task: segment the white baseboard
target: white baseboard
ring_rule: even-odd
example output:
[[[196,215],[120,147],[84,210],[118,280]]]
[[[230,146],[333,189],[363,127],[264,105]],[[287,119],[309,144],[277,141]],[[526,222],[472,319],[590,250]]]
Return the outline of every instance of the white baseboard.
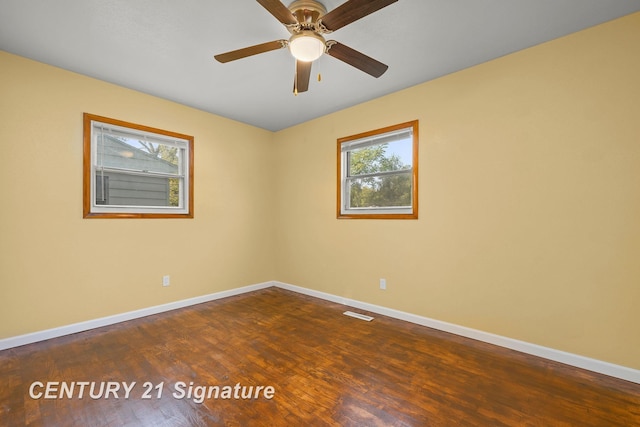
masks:
[[[270,281],[174,302],[55,328],[0,340],[0,350],[11,348],[118,323],[172,310],[241,294],[275,286],[284,289],[394,318],[496,345],[602,374],[640,384],[640,370],[630,368],[594,359],[497,335],[405,312],[334,295],[277,281]]]
[[[178,301],[119,314],[41,331],[3,339],[0,339],[0,350],[11,348],[45,340],[114,324],[172,310],[245,293],[269,287],[275,286],[275,282],[263,282],[265,283],[256,284]]]
[[[480,341],[496,345],[539,357],[636,383],[640,384],[640,370],[630,368],[566,352],[510,338],[413,314],[359,301],[276,281],[274,285],[284,289],[330,301],[394,318]]]

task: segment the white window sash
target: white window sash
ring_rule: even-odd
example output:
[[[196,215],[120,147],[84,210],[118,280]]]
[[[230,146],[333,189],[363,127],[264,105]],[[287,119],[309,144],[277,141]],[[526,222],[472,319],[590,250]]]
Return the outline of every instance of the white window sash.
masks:
[[[341,144],[341,151],[343,152],[352,151],[356,149],[368,147],[412,138],[413,134],[413,129],[409,128],[406,128],[382,134],[346,142]]]
[[[189,194],[185,190],[189,185],[189,177],[185,174],[186,164],[189,158],[189,141],[140,130],[133,130],[112,124],[95,121],[91,121],[92,136],[91,140],[92,146],[92,161],[91,186],[92,190],[91,199],[91,211],[98,213],[116,212],[129,213],[157,213],[173,211],[177,213],[186,213],[189,205]],[[96,204],[96,175],[110,171],[130,175],[174,178],[178,179],[179,193],[178,206],[159,206],[100,204]],[[112,136],[138,140],[178,148],[178,174],[102,166],[100,156],[104,154],[100,149],[105,147],[100,140],[105,136]],[[103,177],[102,184],[106,182]]]
[[[341,144],[342,167],[341,180],[341,190],[342,198],[340,210],[342,214],[356,214],[360,213],[373,214],[409,214],[413,212],[413,191],[411,194],[411,205],[407,206],[353,207],[350,206],[350,182],[360,179],[381,177],[393,175],[407,174],[411,176],[413,173],[413,167],[394,171],[385,171],[356,175],[350,175],[350,153],[358,149],[365,148],[408,139],[413,140],[413,128],[404,128],[393,131],[347,142]]]
[[[121,137],[129,139],[140,139],[149,142],[186,149],[189,147],[188,141],[142,130],[137,130],[133,131],[127,128],[107,123],[92,121],[92,126],[96,136],[99,133],[116,137]]]

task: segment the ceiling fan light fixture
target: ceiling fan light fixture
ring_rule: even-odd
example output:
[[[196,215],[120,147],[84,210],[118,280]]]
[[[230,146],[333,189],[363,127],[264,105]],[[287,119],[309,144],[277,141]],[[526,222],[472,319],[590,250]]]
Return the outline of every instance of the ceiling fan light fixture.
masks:
[[[291,53],[297,60],[305,62],[311,62],[319,58],[325,51],[325,40],[322,36],[317,34],[312,31],[302,31],[290,37],[289,44],[289,48]]]

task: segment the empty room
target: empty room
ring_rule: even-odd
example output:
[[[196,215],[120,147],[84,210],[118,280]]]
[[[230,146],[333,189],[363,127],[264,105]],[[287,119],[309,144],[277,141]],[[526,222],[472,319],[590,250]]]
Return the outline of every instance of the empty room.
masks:
[[[3,184],[0,239],[0,426],[640,426],[640,0],[461,0],[257,0],[215,1],[87,0],[0,0],[0,179]]]

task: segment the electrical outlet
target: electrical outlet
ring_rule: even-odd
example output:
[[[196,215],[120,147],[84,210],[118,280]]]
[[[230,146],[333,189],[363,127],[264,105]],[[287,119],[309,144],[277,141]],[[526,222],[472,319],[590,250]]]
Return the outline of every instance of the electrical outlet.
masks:
[[[170,285],[170,276],[168,275],[164,275],[162,281],[162,285],[165,287]]]
[[[380,278],[379,285],[381,290],[386,290],[386,279],[382,278]]]

